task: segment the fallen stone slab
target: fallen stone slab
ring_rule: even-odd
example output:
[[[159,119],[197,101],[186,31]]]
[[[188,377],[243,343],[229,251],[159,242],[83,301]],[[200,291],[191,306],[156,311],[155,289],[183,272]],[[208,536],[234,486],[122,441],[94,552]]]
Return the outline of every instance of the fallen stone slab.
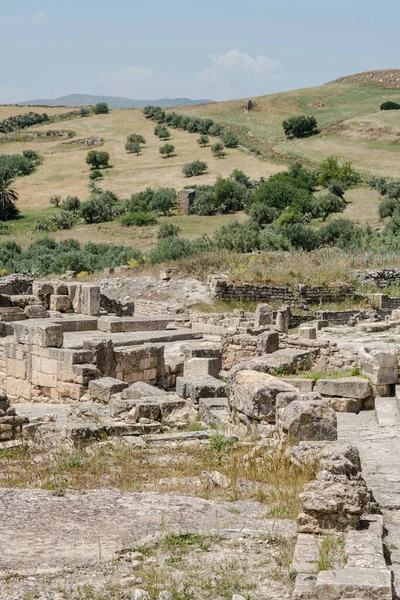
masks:
[[[313,392],[307,395],[284,393],[279,394],[276,403],[276,412],[277,436],[281,442],[285,442],[298,443],[299,441],[322,440],[333,441],[337,439],[337,421],[336,414],[328,400],[323,400],[318,394]]]
[[[230,422],[230,415],[231,413],[228,400],[227,398],[199,398],[199,413],[201,422],[206,425],[213,426],[218,428],[222,427]]]
[[[398,361],[396,347],[391,344],[378,344],[374,346],[366,346],[359,349],[359,355],[360,367],[363,374],[370,378],[375,385],[393,384],[397,382],[398,376]]]
[[[171,316],[132,317],[101,316],[98,320],[98,329],[101,331],[113,333],[128,332],[151,331],[158,331],[165,330],[172,321]]]
[[[218,378],[221,367],[221,358],[201,358],[195,357],[189,359],[185,361],[184,366],[184,377],[205,377],[210,376],[216,378]]]
[[[63,331],[60,326],[50,322],[47,318],[42,320],[38,319],[33,321],[29,320],[23,323],[18,322],[14,324],[14,332],[16,341],[21,344],[36,345],[42,347],[61,347],[63,344]]]
[[[272,353],[264,357],[262,357],[266,372],[276,372],[290,374],[297,370],[307,370],[311,368],[312,364],[311,353],[307,351],[290,348],[285,348]]]
[[[297,388],[300,392],[305,393],[311,393],[314,389],[315,383],[315,379],[305,378],[285,378],[281,378],[281,380]]]
[[[315,391],[319,392],[322,396],[351,398],[363,400],[372,394],[372,388],[368,379],[361,377],[343,377],[345,378],[329,379],[322,379],[318,380],[315,386]]]
[[[316,588],[316,596],[318,600],[339,600],[346,599],[369,600],[392,600],[391,572],[387,569],[375,568],[362,568],[350,567],[344,569],[325,571],[320,572],[317,577]]]
[[[171,531],[183,533],[188,532],[206,535],[243,536],[245,532],[258,536],[269,535],[291,537],[295,534],[295,525],[293,521],[267,520],[258,518],[266,509],[256,501],[238,502],[223,502],[165,493],[122,493],[108,489],[88,491],[84,493],[67,493],[61,497],[54,496],[50,490],[0,489],[0,511],[8,517],[2,522],[1,535],[2,556],[0,575],[4,576],[12,572],[23,575],[43,573],[90,565],[113,560],[117,552],[154,541]]]
[[[92,400],[100,402],[105,404],[109,403],[112,395],[120,392],[129,385],[117,379],[110,377],[103,377],[101,378],[90,381],[88,386],[89,394]]]

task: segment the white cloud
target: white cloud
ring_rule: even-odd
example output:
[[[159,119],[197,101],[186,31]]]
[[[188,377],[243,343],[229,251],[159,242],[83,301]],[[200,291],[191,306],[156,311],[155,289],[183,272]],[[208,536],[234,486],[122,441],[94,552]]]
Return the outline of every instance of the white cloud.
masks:
[[[234,78],[240,76],[252,77],[256,79],[264,78],[275,71],[280,63],[267,57],[263,56],[253,57],[247,53],[242,53],[237,50],[232,49],[224,54],[217,55],[211,54],[209,56],[213,64],[212,68],[205,71],[197,77],[198,79],[211,83],[220,79],[221,77],[226,78]]]
[[[33,21],[35,23],[40,24],[44,22],[46,18],[46,14],[44,12],[40,11],[34,16]]]
[[[99,80],[104,92],[114,95],[122,95],[138,99],[156,99],[166,97],[172,97],[187,96],[193,98],[225,99],[260,94],[268,92],[267,82],[277,77],[278,62],[265,56],[254,57],[247,53],[242,53],[234,48],[223,54],[208,56],[212,63],[210,68],[187,79],[179,79],[167,74],[158,74],[153,68],[144,66],[129,66],[119,71],[103,74]]]

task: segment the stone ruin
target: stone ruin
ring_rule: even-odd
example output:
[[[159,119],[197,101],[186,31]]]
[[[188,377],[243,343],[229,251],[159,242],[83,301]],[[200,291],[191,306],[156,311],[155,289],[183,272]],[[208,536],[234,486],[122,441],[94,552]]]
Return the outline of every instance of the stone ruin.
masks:
[[[359,561],[371,593],[376,589],[384,590],[380,596],[358,595],[361,584],[355,588],[357,598],[386,598],[390,570],[383,565],[382,522],[368,513],[371,497],[362,473],[359,453],[356,447],[338,439],[338,424],[343,413],[357,414],[380,407],[380,399],[393,398],[398,391],[398,359],[395,345],[387,342],[387,331],[400,338],[400,316],[395,309],[385,320],[377,321],[375,315],[357,324],[332,326],[328,318],[294,323],[291,307],[283,305],[277,310],[265,303],[259,304],[254,314],[237,309],[231,314],[199,313],[155,314],[149,317],[135,316],[135,300],[126,298],[122,301],[109,298],[96,283],[81,283],[74,281],[36,281],[18,277],[3,279],[0,296],[0,444],[54,434],[78,443],[107,436],[128,437],[145,446],[159,440],[164,442],[208,440],[215,430],[239,440],[255,436],[289,448],[292,462],[315,461],[317,477],[306,485],[300,497],[302,507],[298,519],[299,534],[294,561],[297,573],[294,598],[348,598],[350,570],[339,572],[337,586],[334,576],[315,573],[315,535],[345,532],[350,565]],[[360,549],[363,538],[357,534],[364,519],[371,523],[368,535],[377,549],[378,576],[370,571]],[[57,417],[35,413],[35,407],[48,405],[50,414],[57,406],[68,405],[68,419],[57,427]],[[352,368],[356,375],[344,377],[312,377],[313,368],[328,373]],[[313,555],[312,568],[300,557],[305,547]],[[205,430],[188,431],[188,426],[200,422]],[[15,409],[21,403],[25,416],[19,415]],[[355,581],[361,581],[363,573],[356,572]],[[301,374],[310,371],[308,378]]]

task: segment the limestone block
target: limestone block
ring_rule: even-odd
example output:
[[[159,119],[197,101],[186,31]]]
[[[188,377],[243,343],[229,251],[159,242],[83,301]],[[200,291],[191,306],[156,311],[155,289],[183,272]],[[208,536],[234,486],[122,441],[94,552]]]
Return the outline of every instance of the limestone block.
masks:
[[[301,324],[298,329],[299,337],[304,339],[313,340],[317,339],[317,332],[316,328],[311,326],[307,324]]]
[[[53,294],[56,295],[68,295],[68,287],[65,281],[53,280],[51,282],[53,289]]]
[[[308,393],[314,390],[315,383],[315,379],[305,378],[298,378],[292,377],[294,378],[281,378],[283,381],[292,385],[302,393]]]
[[[396,348],[391,344],[378,344],[374,346],[367,346],[360,348],[359,353],[360,368],[363,374],[370,378],[375,385],[390,384],[396,383],[398,378],[398,365]]]
[[[267,374],[249,370],[244,370],[236,373],[233,379],[231,387],[230,402],[231,407],[246,415],[250,420],[260,421],[275,422],[275,407],[277,395],[282,392],[297,392],[296,388],[280,379]]]
[[[256,308],[255,315],[254,326],[255,328],[262,327],[268,325],[273,325],[273,308],[267,304],[258,304]]]
[[[336,414],[328,400],[316,399],[307,398],[292,401],[286,407],[277,409],[276,414],[278,438],[282,441],[287,441],[294,442],[314,440],[327,440],[332,441],[337,439],[337,419]]]
[[[39,319],[48,318],[48,313],[46,309],[43,305],[39,304],[37,305],[29,305],[25,307],[24,311],[28,319]]]
[[[90,284],[82,284],[82,288],[81,310],[82,314],[91,315],[95,316],[99,314],[100,306],[100,290],[99,286],[94,285]]]
[[[112,395],[120,392],[127,387],[127,384],[119,380],[109,377],[102,377],[102,378],[91,380],[88,387],[89,393],[92,400],[100,402],[105,404],[109,402]]]
[[[276,322],[276,328],[282,333],[287,333],[290,327],[291,317],[291,312],[289,306],[285,306],[277,311]]]
[[[158,396],[164,396],[165,392],[157,387],[150,385],[144,382],[135,382],[124,389],[121,394],[122,399],[130,400],[134,400],[139,399],[143,397]]]
[[[50,296],[50,309],[55,311],[64,312],[71,310],[72,306],[69,296],[65,295],[58,295],[54,294]]]
[[[210,376],[206,377],[177,377],[176,382],[176,394],[183,398],[190,398],[193,402],[198,403],[199,398],[226,397],[227,393],[227,385],[223,382],[215,378]]]
[[[207,425],[219,428],[230,422],[230,412],[229,403],[227,398],[199,398],[199,413],[201,422]]]
[[[159,398],[153,396],[149,398],[142,398],[136,401],[133,407],[129,413],[128,421],[136,422],[142,418],[148,419],[151,421],[157,421],[161,419],[161,408]]]
[[[322,319],[318,319],[312,322],[313,327],[315,327],[318,332],[324,328],[330,327],[329,326],[329,321],[327,320]]]
[[[319,600],[338,600],[348,598],[361,599],[392,600],[392,594],[391,574],[389,569],[375,568],[365,568],[349,567],[343,569],[322,571],[317,575],[316,590],[316,598]]]
[[[366,379],[362,377],[344,377],[346,378],[330,379],[321,379],[317,381],[315,388],[322,396],[338,397],[351,398],[363,400],[372,394],[372,388],[370,382]]]
[[[32,387],[29,381],[21,380],[11,376],[7,376],[5,380],[5,390],[8,397],[12,400],[31,400],[31,395]]]
[[[363,399],[336,397],[332,397],[329,399],[331,405],[335,412],[339,412],[354,413],[358,414],[363,408]]]
[[[221,360],[218,358],[192,358],[186,361],[184,369],[184,376],[191,377],[201,377],[210,376],[218,378],[221,367]]]
[[[17,321],[14,325],[14,330],[16,341],[23,344],[33,344],[42,347],[61,347],[63,343],[63,331],[61,326],[50,323],[46,320],[37,320],[33,321],[28,321],[21,323]]]
[[[54,293],[53,284],[49,281],[34,281],[32,284],[32,294],[36,296],[41,297],[50,295]]]
[[[56,390],[59,396],[59,398],[69,400],[80,401],[82,397],[87,391],[86,387],[79,384],[58,381],[56,385]]]
[[[279,350],[279,333],[274,331],[265,332],[257,337],[257,349],[264,354],[271,354]]]
[[[68,295],[72,304],[73,311],[79,315],[82,311],[81,312],[82,305],[82,284],[78,283],[67,283]]]

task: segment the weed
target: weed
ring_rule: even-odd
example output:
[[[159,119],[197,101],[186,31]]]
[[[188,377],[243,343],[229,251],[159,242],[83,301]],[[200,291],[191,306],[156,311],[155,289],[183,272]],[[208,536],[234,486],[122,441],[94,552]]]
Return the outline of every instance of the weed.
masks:
[[[344,542],[343,538],[332,535],[327,535],[322,541],[319,548],[318,571],[323,571],[330,570],[336,566],[336,565],[343,566],[345,561],[344,546]]]

